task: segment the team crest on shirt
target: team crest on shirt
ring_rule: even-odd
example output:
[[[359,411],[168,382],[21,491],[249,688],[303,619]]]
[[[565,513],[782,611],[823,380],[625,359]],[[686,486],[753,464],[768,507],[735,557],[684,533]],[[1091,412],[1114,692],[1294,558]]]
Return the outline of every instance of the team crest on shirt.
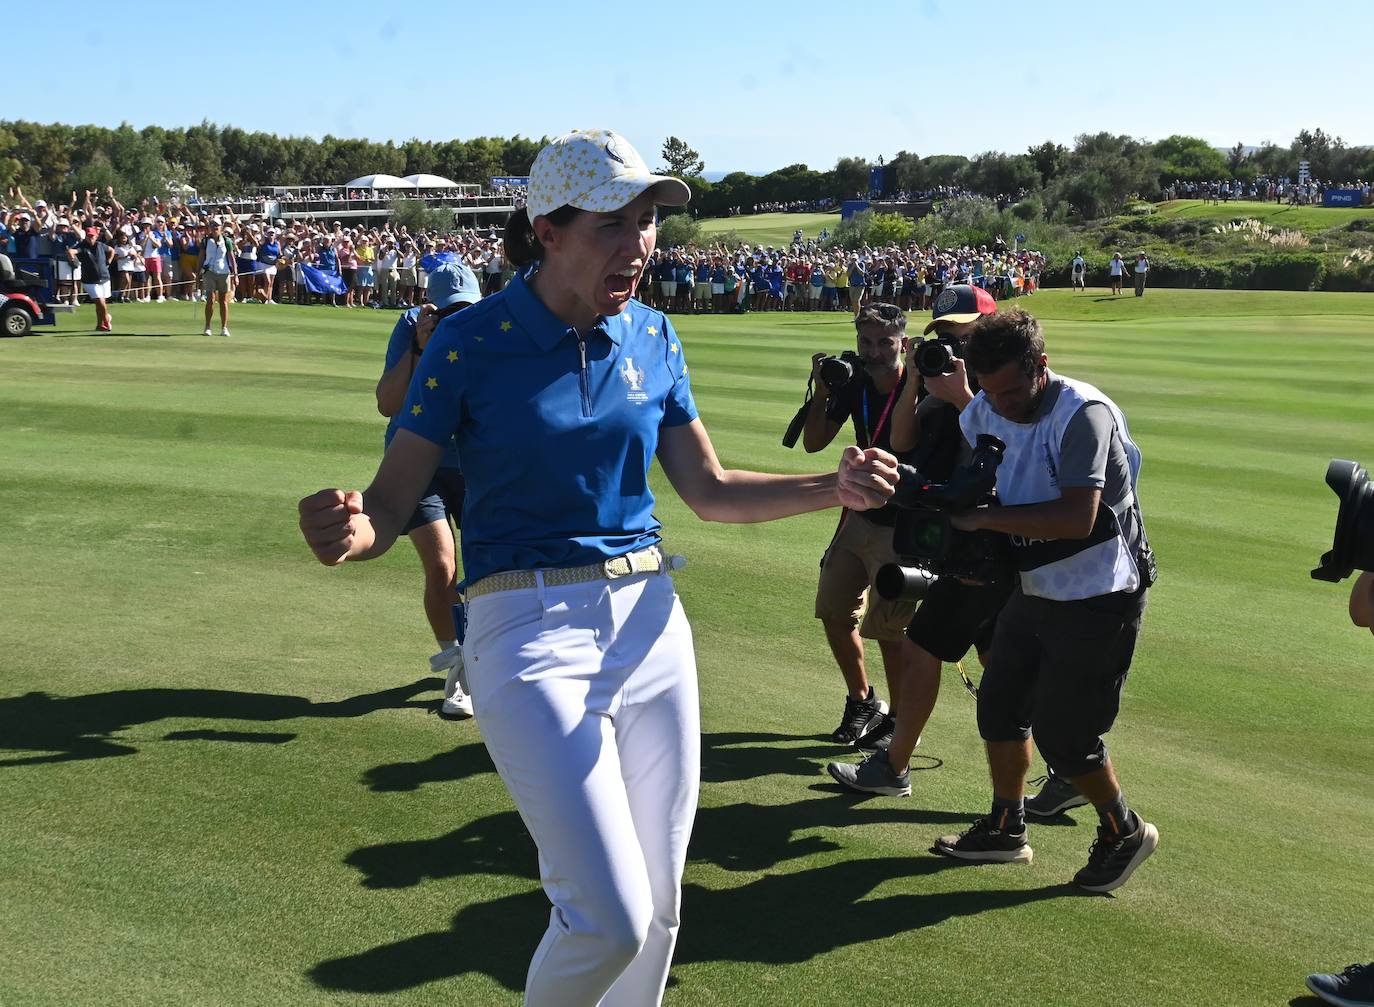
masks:
[[[619,373],[627,386],[627,402],[641,403],[648,401],[648,395],[642,388],[647,375],[644,370],[635,366],[632,358],[626,357]]]

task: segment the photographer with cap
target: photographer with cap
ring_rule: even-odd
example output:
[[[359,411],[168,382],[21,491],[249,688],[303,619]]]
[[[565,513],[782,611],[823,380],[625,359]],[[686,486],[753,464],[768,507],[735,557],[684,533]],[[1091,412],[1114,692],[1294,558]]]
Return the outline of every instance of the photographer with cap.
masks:
[[[418,364],[389,449],[366,492],[323,489],[299,502],[301,533],[323,565],[374,558],[391,547],[432,478],[449,441],[456,438],[467,484],[462,546],[466,616],[463,656],[469,690],[486,747],[537,847],[541,881],[554,910],[525,980],[528,1007],[651,1007],[661,1001],[679,928],[681,884],[700,780],[700,719],[692,636],[670,575],[683,561],[665,553],[648,473],[654,459],[692,512],[709,521],[760,522],[840,505],[859,510],[882,505],[896,487],[896,462],[885,451],[848,448],[834,474],[782,475],[724,469],[694,406],[684,348],[667,317],[633,299],[656,243],[656,205],[685,205],[691,190],[679,179],[651,174],[631,144],[610,130],[578,130],[548,142],[531,165],[528,203],[507,221],[504,253],[520,272],[500,291],[440,322]]]
[[[450,520],[460,529],[465,488],[456,445],[450,437],[431,482],[401,532],[411,539],[426,575],[422,603],[439,650],[430,660],[430,670],[445,675],[444,697],[439,711],[442,717],[458,719],[472,716],[471,701],[461,686],[461,652],[458,648],[452,606],[460,600],[456,590],[456,547]],[[383,446],[388,448],[397,430],[397,415],[402,409],[418,362],[438,322],[481,299],[479,283],[471,268],[457,263],[443,263],[431,274],[429,287],[430,303],[406,310],[395,323],[386,351],[384,372],[376,388],[377,410],[389,419]]]
[[[998,505],[953,514],[955,528],[1001,532],[1011,537],[1019,580],[998,617],[978,698],[978,726],[986,747],[993,787],[992,811],[961,834],[939,837],[932,851],[971,862],[1029,862],[1033,853],[1027,841],[1023,792],[1031,757],[1031,731],[1043,756],[1093,804],[1100,818],[1099,834],[1074,882],[1088,891],[1107,892],[1121,886],[1157,846],[1159,832],[1128,806],[1101,736],[1112,728],[1119,710],[1120,693],[1130,667],[1155,567],[1135,491],[1142,458],[1120,409],[1097,388],[1050,371],[1039,321],[1019,308],[981,319],[968,337],[967,366],[982,387],[960,414],[960,424],[969,442],[992,434],[1006,445],[996,480]]]
[[[953,577],[939,577],[905,626],[897,657],[899,687],[892,690],[893,710],[872,756],[858,764],[830,763],[826,769],[836,781],[851,789],[890,796],[910,795],[909,761],[937,701],[943,662],[958,663],[973,646],[982,658],[990,642],[992,626],[1009,590],[1009,583],[994,585],[966,582]],[[911,376],[904,386],[892,413],[891,449],[930,480],[944,483],[957,466],[966,462],[971,451],[959,425],[959,413],[968,400],[964,361],[955,355],[952,373],[925,378],[917,369],[915,358],[921,340],[913,340],[907,351],[906,373]],[[985,290],[965,284],[948,286],[935,301],[930,322],[923,333],[964,343],[976,320],[996,312],[996,302]]]
[[[914,602],[883,600],[872,587],[878,569],[899,559],[892,548],[896,509],[891,506],[855,513],[842,512],[839,525],[822,558],[814,610],[848,690],[842,716],[830,739],[838,744],[873,748],[882,745],[893,729],[887,707],[867,678],[863,639],[877,640],[882,655],[889,694],[896,705],[901,687],[901,640],[914,611]],[[829,446],[845,422],[852,422],[856,443],[892,451],[892,419],[905,389],[912,385],[902,359],[907,346],[906,315],[893,305],[876,303],[861,308],[855,321],[858,362],[849,381],[833,391],[823,376],[823,362],[836,359],[822,352],[812,356],[813,393],[803,429],[803,446],[809,454]]]

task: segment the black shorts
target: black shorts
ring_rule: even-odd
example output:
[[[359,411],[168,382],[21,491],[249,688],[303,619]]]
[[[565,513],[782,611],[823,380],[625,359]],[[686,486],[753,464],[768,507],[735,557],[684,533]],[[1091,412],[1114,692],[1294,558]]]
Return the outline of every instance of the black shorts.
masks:
[[[987,651],[991,643],[997,618],[1011,591],[1011,581],[1000,585],[969,585],[952,578],[941,578],[932,586],[928,595],[921,603],[905,633],[911,641],[943,662],[954,663],[962,660],[971,645],[981,653]]]
[[[451,516],[456,526],[461,528],[461,518],[465,489],[465,482],[461,471],[455,468],[441,467],[436,472],[410,520],[402,531],[407,534],[416,529],[435,522],[445,520]]]
[[[1033,734],[1043,757],[1060,775],[1072,777],[1093,772],[1105,764],[1106,750],[1101,737],[1112,728],[1119,709],[1121,691],[1130,667],[1146,601],[1146,591],[1119,592],[1081,600],[1057,601],[1027,596],[1015,589],[998,618],[990,656],[979,688],[978,719],[982,739],[993,742],[1023,740]]]

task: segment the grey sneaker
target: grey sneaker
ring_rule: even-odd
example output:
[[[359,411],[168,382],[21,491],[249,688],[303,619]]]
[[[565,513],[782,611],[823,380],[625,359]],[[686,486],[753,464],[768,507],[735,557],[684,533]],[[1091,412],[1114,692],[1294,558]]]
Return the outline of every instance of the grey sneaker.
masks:
[[[909,770],[898,774],[894,772],[884,752],[877,752],[856,765],[834,762],[827,764],[827,771],[840,784],[852,790],[888,796],[909,797],[911,793]]]
[[[1068,779],[1051,773],[1030,782],[1034,785],[1041,785],[1041,790],[1035,795],[1025,800],[1025,811],[1027,815],[1042,818],[1048,818],[1062,813],[1070,809],[1087,805],[1089,801],[1075,787]]]
[[[1008,833],[994,827],[990,818],[976,820],[969,829],[957,835],[946,835],[937,839],[930,852],[974,862],[1019,863],[1030,863],[1033,856],[1033,849],[1028,845],[1026,832]]]

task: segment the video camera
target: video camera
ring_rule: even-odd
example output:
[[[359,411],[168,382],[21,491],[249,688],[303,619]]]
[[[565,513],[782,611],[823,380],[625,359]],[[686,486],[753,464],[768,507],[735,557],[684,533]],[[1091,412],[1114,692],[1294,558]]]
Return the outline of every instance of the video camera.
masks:
[[[1329,463],[1325,480],[1340,500],[1331,550],[1323,554],[1320,565],[1310,573],[1313,578],[1335,583],[1351,575],[1354,570],[1374,571],[1374,488],[1364,467],[1352,461],[1335,459]]]
[[[856,351],[846,350],[838,355],[825,356],[820,359],[818,371],[821,381],[834,395],[856,380],[861,380],[864,369],[863,359]],[[814,393],[813,379],[809,377],[803,403],[789,424],[782,440],[783,447],[793,448],[803,429]]]
[[[980,434],[969,463],[956,469],[946,483],[933,483],[911,466],[899,465],[900,480],[891,502],[899,508],[892,544],[902,563],[884,565],[875,576],[875,588],[883,599],[914,601],[922,599],[939,576],[949,576],[984,583],[997,583],[1010,574],[1012,564],[1010,540],[1004,534],[990,531],[962,532],[954,528],[949,515],[984,504],[995,504],[996,474],[1005,454],[1005,444],[993,435]]]

